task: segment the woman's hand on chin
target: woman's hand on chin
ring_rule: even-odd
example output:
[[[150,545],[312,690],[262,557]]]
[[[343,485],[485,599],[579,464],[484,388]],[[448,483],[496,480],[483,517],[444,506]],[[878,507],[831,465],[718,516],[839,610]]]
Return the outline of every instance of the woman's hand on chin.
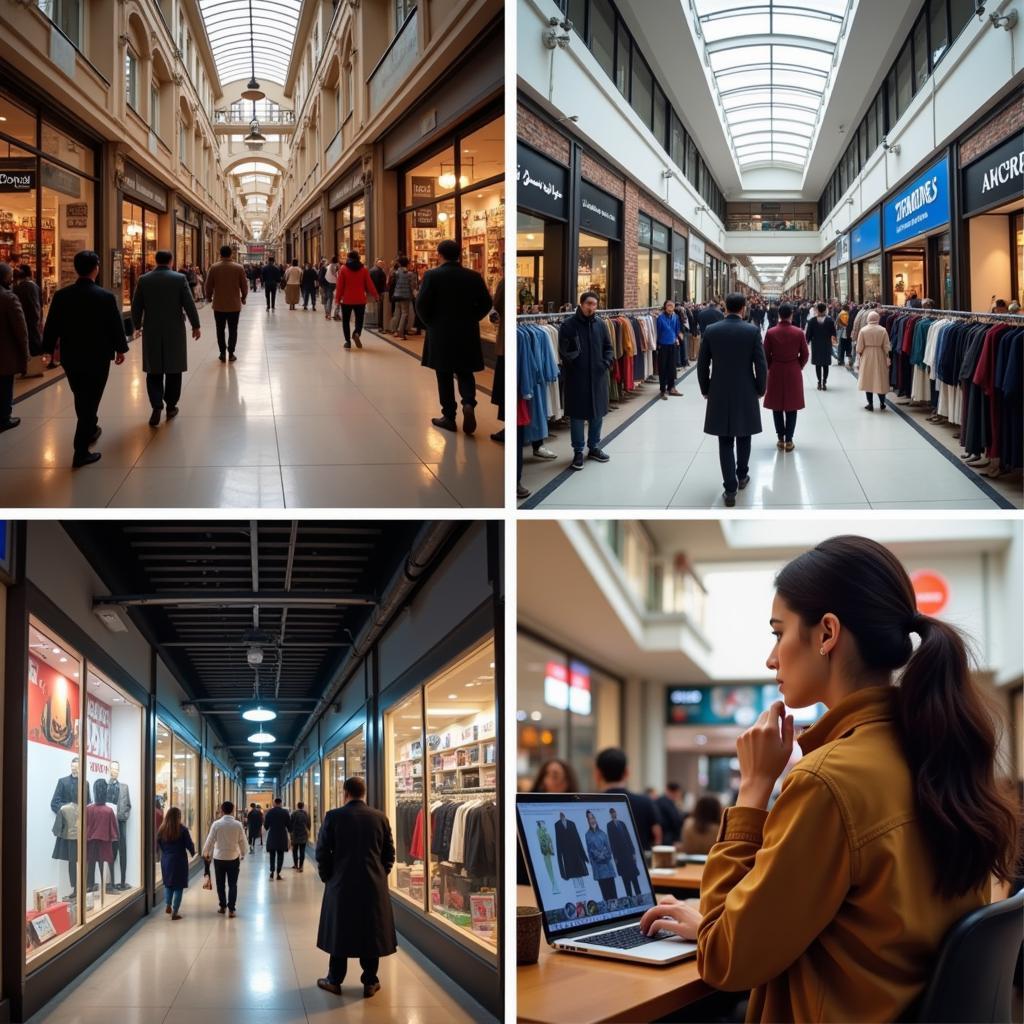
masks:
[[[756,722],[740,736],[737,742],[737,753],[740,764],[741,782],[737,805],[765,808],[775,783],[789,761],[794,746],[794,721],[792,715],[784,715],[785,704],[781,701],[776,701],[760,715]]]
[[[643,916],[640,923],[640,929],[645,935],[665,931],[689,941],[695,941],[702,917],[698,909],[691,904],[672,899],[662,903],[648,910]]]

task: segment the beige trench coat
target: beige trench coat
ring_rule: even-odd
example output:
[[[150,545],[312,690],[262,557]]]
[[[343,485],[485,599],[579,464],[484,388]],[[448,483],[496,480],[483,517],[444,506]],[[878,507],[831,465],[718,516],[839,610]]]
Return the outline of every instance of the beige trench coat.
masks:
[[[858,383],[858,390],[884,395],[890,390],[889,375],[890,353],[890,339],[885,329],[878,324],[867,324],[860,329],[856,346],[860,364]]]

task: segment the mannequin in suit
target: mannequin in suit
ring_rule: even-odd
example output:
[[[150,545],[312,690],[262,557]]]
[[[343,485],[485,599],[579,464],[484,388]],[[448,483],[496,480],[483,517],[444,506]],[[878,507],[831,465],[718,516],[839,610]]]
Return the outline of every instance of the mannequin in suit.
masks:
[[[118,838],[115,851],[119,861],[120,871],[120,884],[114,884],[114,864],[110,864],[110,890],[125,890],[129,888],[125,881],[127,852],[126,828],[131,809],[130,793],[127,784],[119,780],[119,762],[111,761],[110,779],[107,789],[107,803],[114,805],[118,826]]]
[[[74,757],[71,762],[70,775],[58,779],[50,804],[52,812],[56,815],[64,804],[78,802],[78,789],[79,757]]]

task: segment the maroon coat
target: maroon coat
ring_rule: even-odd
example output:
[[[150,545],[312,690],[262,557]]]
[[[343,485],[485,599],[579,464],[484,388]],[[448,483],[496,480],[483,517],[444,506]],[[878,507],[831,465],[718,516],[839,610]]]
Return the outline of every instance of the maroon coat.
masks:
[[[764,346],[768,365],[767,384],[764,401],[764,408],[775,411],[793,411],[805,408],[802,371],[809,358],[808,345],[804,333],[792,324],[780,321],[778,325],[768,330],[765,337]]]

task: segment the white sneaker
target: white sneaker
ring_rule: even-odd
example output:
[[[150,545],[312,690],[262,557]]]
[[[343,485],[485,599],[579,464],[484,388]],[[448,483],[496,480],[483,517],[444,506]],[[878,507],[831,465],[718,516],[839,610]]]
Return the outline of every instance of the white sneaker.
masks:
[[[553,460],[558,458],[557,454],[553,451],[545,446],[543,445],[534,451],[534,457],[546,460]]]

